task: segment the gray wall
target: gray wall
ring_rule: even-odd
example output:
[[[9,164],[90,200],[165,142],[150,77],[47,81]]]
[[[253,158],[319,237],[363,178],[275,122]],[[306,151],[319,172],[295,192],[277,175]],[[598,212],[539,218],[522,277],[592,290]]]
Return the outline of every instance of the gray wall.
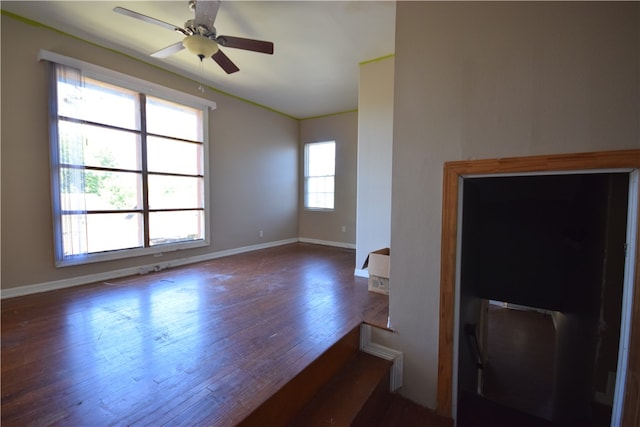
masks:
[[[617,3],[603,2],[530,2],[398,2],[396,13],[395,92],[392,190],[390,311],[397,334],[378,334],[374,339],[404,352],[404,395],[421,404],[434,408],[436,403],[442,203],[442,174],[444,162],[456,160],[640,148],[639,98],[640,4],[636,2]]]
[[[356,173],[357,151],[358,113],[354,111],[316,118],[305,119],[300,121],[300,166],[299,170],[300,178],[299,219],[298,233],[301,240],[323,242],[338,246],[355,247],[356,237]],[[313,142],[332,141],[336,142],[335,210],[331,211],[316,211],[304,209],[304,144]],[[344,225],[345,232],[341,231]]]
[[[367,273],[360,271],[368,252],[390,246],[391,234],[391,196],[393,135],[394,57],[389,57],[360,65],[358,127],[358,163],[356,272],[363,275]]]
[[[2,189],[2,290],[100,274],[158,262],[150,257],[145,257],[73,267],[54,269],[49,173],[49,156],[47,122],[47,77],[45,64],[36,62],[38,50],[44,49],[92,63],[194,95],[213,99],[218,108],[210,114],[211,224],[211,247],[164,254],[161,261],[202,256],[215,252],[297,238],[298,192],[298,121],[240,100],[210,90],[200,94],[197,83],[121,55],[41,27],[28,25],[3,14],[2,23]],[[259,230],[263,230],[265,237],[259,238]]]

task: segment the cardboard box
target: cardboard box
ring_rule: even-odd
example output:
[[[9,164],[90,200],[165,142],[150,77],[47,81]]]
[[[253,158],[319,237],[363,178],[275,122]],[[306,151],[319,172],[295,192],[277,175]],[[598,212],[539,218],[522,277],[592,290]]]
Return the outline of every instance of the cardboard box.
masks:
[[[389,295],[389,272],[390,250],[389,248],[383,248],[369,253],[363,265],[363,269],[367,268],[369,277],[368,282],[368,290],[374,292],[385,294]]]

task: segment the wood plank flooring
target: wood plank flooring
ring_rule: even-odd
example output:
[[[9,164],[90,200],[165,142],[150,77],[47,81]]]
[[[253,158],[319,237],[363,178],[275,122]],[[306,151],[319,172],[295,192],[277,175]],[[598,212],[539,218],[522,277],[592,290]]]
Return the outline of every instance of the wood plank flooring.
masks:
[[[388,408],[380,419],[369,427],[453,427],[454,424],[452,419],[439,416],[434,412],[414,403],[404,398],[396,393],[392,393]],[[475,427],[490,427],[476,424]]]
[[[388,297],[367,291],[366,279],[354,277],[354,251],[307,244],[292,244],[153,273],[2,301],[1,422],[3,426],[46,425],[90,426],[113,425],[235,425],[291,379],[336,341],[363,321],[386,326]]]

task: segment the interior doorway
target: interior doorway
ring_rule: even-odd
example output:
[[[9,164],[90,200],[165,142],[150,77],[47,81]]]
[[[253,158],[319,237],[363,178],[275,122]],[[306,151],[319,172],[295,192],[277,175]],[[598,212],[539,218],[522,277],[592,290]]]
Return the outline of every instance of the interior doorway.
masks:
[[[613,398],[609,378],[615,378],[621,317],[629,186],[628,173],[540,174],[539,175],[468,178],[463,184],[461,241],[458,376],[459,393],[476,392],[477,405],[487,400],[553,423],[575,423],[597,427],[608,427],[611,423],[610,415]],[[459,407],[458,413],[470,410],[466,407]]]
[[[462,222],[461,196],[463,181],[470,177],[491,176],[498,174],[516,175],[566,173],[619,172],[628,174],[630,182],[629,201],[629,220],[626,235],[627,240],[621,328],[620,333],[620,350],[618,354],[618,373],[616,377],[612,419],[612,426],[635,421],[635,415],[640,407],[640,396],[636,391],[639,384],[637,379],[640,372],[640,359],[635,348],[640,344],[640,312],[637,308],[640,294],[640,277],[637,267],[640,257],[636,247],[639,239],[638,218],[639,202],[638,197],[640,161],[640,150],[623,150],[617,151],[552,155],[450,162],[445,163],[443,189],[442,255],[441,266],[440,306],[437,411],[441,415],[456,417],[458,362],[458,346],[457,335],[459,330],[458,319],[460,304],[458,289],[460,260],[461,256],[458,227]]]

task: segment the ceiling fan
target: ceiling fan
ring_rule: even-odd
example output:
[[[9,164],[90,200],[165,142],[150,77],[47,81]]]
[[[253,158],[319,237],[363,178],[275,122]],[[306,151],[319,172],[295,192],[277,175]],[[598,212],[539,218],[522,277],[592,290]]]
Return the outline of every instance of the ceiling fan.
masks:
[[[194,19],[189,20],[184,24],[184,28],[156,19],[122,7],[114,7],[114,12],[118,13],[169,29],[185,36],[183,40],[150,54],[154,58],[165,58],[186,48],[190,52],[199,57],[201,61],[207,57],[211,57],[228,75],[240,70],[219,48],[219,46],[246,50],[268,54],[273,54],[274,46],[272,42],[222,35],[217,35],[214,23],[220,4],[220,0],[189,0],[188,5],[190,10],[195,13]]]

